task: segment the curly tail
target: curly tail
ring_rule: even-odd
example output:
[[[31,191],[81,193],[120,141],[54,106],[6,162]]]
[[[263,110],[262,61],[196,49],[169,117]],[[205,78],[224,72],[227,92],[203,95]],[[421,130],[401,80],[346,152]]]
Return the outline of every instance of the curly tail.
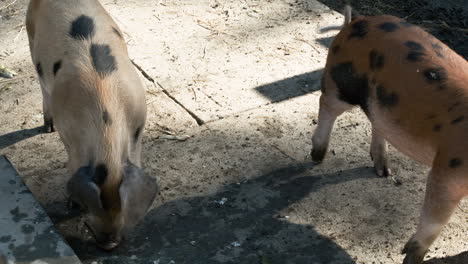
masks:
[[[340,26],[331,26],[325,27],[320,29],[321,34],[322,33],[334,30],[340,30],[347,25],[352,22],[352,20],[356,18],[358,16],[360,16],[360,14],[353,10],[351,6],[350,5],[346,5],[343,10],[342,14],[344,15],[344,21],[342,25]]]
[[[353,16],[353,11],[351,6],[350,5],[346,5],[344,8],[343,13],[344,17],[344,21],[343,26],[345,26],[349,24],[352,20]]]

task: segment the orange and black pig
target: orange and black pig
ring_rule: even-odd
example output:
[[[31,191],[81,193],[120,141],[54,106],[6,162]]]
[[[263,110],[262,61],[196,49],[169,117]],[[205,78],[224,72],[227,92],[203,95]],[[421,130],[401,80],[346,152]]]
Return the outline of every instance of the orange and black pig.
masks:
[[[387,160],[387,141],[404,154],[432,168],[428,177],[424,203],[417,231],[404,247],[404,264],[414,264],[421,263],[429,247],[439,234],[462,198],[468,194],[468,62],[439,40],[419,27],[393,16],[362,16],[352,13],[350,7],[345,7],[345,23],[331,45],[322,81],[318,126],[313,136],[312,159],[318,163],[322,161],[326,153],[334,121],[339,115],[355,106],[362,108],[372,124],[372,138],[370,152],[377,175],[388,176],[390,172]]]

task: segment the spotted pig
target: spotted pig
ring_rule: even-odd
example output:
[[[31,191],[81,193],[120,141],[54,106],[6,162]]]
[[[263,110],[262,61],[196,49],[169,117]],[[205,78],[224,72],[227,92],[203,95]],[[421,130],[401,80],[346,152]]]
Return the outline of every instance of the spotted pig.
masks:
[[[88,209],[91,214],[90,226],[100,247],[109,250],[117,246],[121,240],[123,229],[133,226],[144,216],[155,197],[157,187],[155,180],[143,174],[140,159],[142,133],[146,118],[145,90],[128,56],[125,41],[119,28],[97,0],[31,0],[28,8],[26,22],[32,60],[37,71],[43,97],[44,126],[47,132],[57,130],[68,154],[68,166],[72,176],[66,187],[72,200]]]
[[[318,125],[313,137],[312,159],[316,162],[321,162],[325,155],[329,142],[330,135],[335,119],[345,111],[357,105],[362,109],[372,123],[372,138],[370,152],[377,174],[384,177],[390,174],[387,159],[387,141],[402,152],[416,160],[432,167],[428,177],[424,203],[417,231],[405,245],[403,251],[405,264],[421,263],[429,247],[437,237],[461,199],[468,194],[468,62],[443,43],[422,29],[396,17],[385,15],[368,17],[351,14],[351,8],[347,7],[345,11],[345,24],[332,43],[328,56],[322,80]]]

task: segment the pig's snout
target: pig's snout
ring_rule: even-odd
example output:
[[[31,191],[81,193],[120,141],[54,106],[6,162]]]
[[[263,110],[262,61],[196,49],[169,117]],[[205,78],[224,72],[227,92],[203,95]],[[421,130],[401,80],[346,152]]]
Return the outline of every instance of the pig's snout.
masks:
[[[121,241],[121,236],[119,235],[108,233],[102,233],[98,235],[96,235],[96,242],[99,248],[103,249],[104,250],[109,251],[113,249],[119,245]]]

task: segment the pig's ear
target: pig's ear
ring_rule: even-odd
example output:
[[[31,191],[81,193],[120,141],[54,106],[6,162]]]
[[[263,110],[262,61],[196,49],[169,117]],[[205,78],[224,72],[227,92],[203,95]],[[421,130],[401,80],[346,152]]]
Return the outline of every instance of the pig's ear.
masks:
[[[137,224],[146,213],[148,209],[152,204],[156,196],[158,187],[155,179],[145,175],[142,170],[128,161],[124,169],[124,175],[119,190],[122,208],[122,211],[126,227],[132,227]]]
[[[72,200],[83,206],[89,210],[93,215],[101,215],[103,212],[103,208],[100,196],[101,196],[101,191],[99,187],[93,180],[93,171],[90,166],[79,168],[69,181],[67,185],[67,189],[70,196]]]

